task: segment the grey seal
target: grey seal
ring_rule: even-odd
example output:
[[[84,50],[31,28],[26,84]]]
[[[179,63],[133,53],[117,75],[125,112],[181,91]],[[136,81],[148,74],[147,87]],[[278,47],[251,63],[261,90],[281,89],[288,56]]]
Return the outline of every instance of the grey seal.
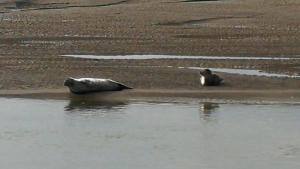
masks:
[[[109,79],[88,78],[81,78],[77,79],[69,77],[64,82],[64,86],[67,86],[72,93],[77,94],[83,94],[95,92],[112,91],[120,91],[124,89],[132,89],[132,88],[125,85],[116,81]]]
[[[209,69],[205,69],[200,71],[200,82],[202,86],[216,86],[220,85],[223,81],[224,80],[217,75],[212,73],[213,72]]]

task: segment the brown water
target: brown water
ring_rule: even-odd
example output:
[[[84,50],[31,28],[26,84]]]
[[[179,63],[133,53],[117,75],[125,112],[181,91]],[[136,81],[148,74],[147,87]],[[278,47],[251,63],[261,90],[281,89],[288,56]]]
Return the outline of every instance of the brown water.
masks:
[[[294,104],[253,104],[206,102],[199,100],[171,100],[163,98],[155,101],[137,100],[104,101],[90,100],[50,100],[12,99],[0,98],[0,168],[23,169],[51,169],[55,168],[66,169],[93,169],[97,168],[114,169],[200,169],[267,169],[293,169],[300,168],[300,136],[299,132],[300,126],[300,105]]]

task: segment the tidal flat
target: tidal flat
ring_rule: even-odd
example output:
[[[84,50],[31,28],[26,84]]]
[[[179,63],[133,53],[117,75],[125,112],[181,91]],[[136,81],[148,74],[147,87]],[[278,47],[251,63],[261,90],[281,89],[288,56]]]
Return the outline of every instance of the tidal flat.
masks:
[[[290,169],[300,168],[299,104],[300,98],[300,82],[298,78],[300,71],[300,16],[299,9],[300,3],[296,0],[267,0],[223,0],[217,1],[151,0],[0,0],[0,168],[45,169],[61,168],[68,169],[93,169],[98,168],[113,169],[136,168],[155,169],[251,169],[255,168]],[[88,96],[72,97],[62,83],[68,77],[80,78],[84,77],[113,79],[133,87],[131,91],[112,94],[109,99],[101,100]],[[212,87],[204,87],[199,84],[199,68],[212,68],[225,82],[222,86]],[[136,59],[123,59],[125,56],[134,56]],[[108,56],[103,59],[98,56]]]
[[[300,38],[300,16],[297,10],[300,4],[294,0],[279,1],[275,0],[261,1],[246,0],[196,1],[154,0],[150,1],[118,0],[89,1],[81,0],[73,1],[69,0],[0,0],[0,71],[1,81],[0,86],[1,92],[7,90],[28,90],[61,89],[63,80],[70,76],[78,78],[82,77],[109,78],[128,84],[137,89],[161,89],[186,90],[208,90],[199,86],[198,70],[176,69],[180,67],[192,67],[260,70],[267,73],[280,74],[291,76],[299,76],[300,68],[299,50]],[[300,86],[300,80],[237,75],[221,73],[227,83],[221,90],[297,90]],[[136,60],[116,60],[121,56],[135,56]],[[74,57],[69,57],[65,55],[82,56],[92,56],[86,59]],[[109,56],[110,59],[99,59],[95,56]],[[152,59],[147,56],[169,56]],[[200,58],[195,56],[205,56]]]

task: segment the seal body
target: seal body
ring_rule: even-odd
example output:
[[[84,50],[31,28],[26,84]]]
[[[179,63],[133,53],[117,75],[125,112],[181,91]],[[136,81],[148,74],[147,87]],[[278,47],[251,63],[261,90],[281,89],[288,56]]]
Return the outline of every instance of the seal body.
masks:
[[[88,78],[81,78],[77,79],[73,78],[67,78],[64,83],[64,86],[67,86],[72,93],[79,94],[83,94],[95,92],[112,91],[120,91],[124,89],[132,89],[132,88],[125,85],[116,81],[114,81],[110,79],[106,79]]]
[[[205,69],[200,71],[200,84],[203,86],[216,86],[220,85],[223,81],[224,80],[217,75],[212,73],[211,70],[207,69]]]

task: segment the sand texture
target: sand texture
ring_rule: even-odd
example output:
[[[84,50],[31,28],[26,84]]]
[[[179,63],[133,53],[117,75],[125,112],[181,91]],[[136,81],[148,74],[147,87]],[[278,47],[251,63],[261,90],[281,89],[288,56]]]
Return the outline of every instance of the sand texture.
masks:
[[[130,54],[162,54],[185,55],[232,56],[245,56],[252,57],[256,56],[277,57],[300,57],[300,2],[296,0],[269,0],[265,1],[255,0],[235,0],[188,2],[177,0],[105,0],[101,1],[93,0],[34,0],[18,3],[13,0],[0,0],[0,87],[2,94],[6,90],[34,90],[63,89],[62,83],[66,77],[87,77],[110,78],[129,85],[139,90],[189,90],[198,92],[223,90],[230,91],[251,90],[259,91],[267,90],[278,91],[287,90],[298,91],[300,84],[299,79],[285,78],[275,78],[218,73],[226,80],[224,85],[219,87],[200,87],[199,82],[199,75],[197,70],[181,69],[177,67],[199,66],[203,67],[226,68],[257,69],[269,72],[293,75],[300,75],[300,60],[207,60],[203,59],[187,60],[166,59],[160,60],[101,60],[72,58],[60,56],[67,54],[117,55]]]

